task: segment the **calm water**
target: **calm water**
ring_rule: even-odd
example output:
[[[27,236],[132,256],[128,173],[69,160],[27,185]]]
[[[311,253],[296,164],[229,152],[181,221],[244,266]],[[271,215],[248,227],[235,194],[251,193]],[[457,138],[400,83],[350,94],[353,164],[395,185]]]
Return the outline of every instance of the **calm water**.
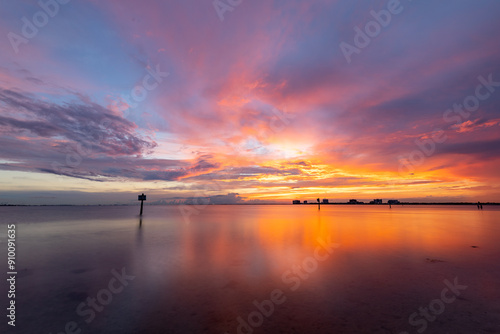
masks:
[[[16,223],[17,235],[16,330],[6,326],[5,314],[0,328],[2,332],[23,333],[65,333],[65,326],[73,321],[82,333],[400,333],[500,333],[500,211],[498,207],[486,207],[480,212],[475,207],[453,206],[345,206],[303,206],[209,206],[193,213],[190,206],[184,214],[177,207],[146,207],[142,221],[137,217],[138,207],[1,207],[1,259],[6,273],[6,232],[8,223]],[[0,284],[3,302],[8,289],[5,281]],[[446,286],[445,280],[459,286],[455,293]],[[121,271],[130,278],[122,278],[123,284],[114,277]],[[95,309],[88,303],[88,297],[96,299]],[[418,310],[431,307],[426,314]],[[413,313],[413,325],[408,322]]]

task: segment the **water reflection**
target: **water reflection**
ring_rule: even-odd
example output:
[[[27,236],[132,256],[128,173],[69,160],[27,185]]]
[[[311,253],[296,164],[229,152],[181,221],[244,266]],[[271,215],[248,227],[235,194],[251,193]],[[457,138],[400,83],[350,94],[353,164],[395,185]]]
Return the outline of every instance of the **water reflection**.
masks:
[[[497,263],[500,247],[499,210],[456,207],[367,207],[358,208],[325,205],[319,210],[314,206],[209,206],[198,215],[192,215],[188,225],[176,207],[151,207],[146,217],[135,219],[135,211],[125,218],[110,219],[106,208],[99,208],[105,217],[20,225],[24,251],[19,254],[21,262],[36,274],[36,285],[56,298],[96,294],[109,279],[110,269],[124,267],[136,278],[122,295],[117,296],[104,315],[85,328],[94,334],[114,331],[106,325],[109,318],[130,333],[201,333],[237,333],[238,317],[246,317],[255,310],[254,301],[268,300],[273,290],[280,289],[286,299],[262,325],[258,330],[265,333],[288,332],[309,333],[312,327],[317,333],[344,332],[370,332],[383,326],[392,332],[411,331],[406,320],[416,307],[428,304],[442,290],[442,279],[460,277],[460,281],[472,287],[466,291],[467,304],[460,304],[461,309],[471,313],[488,308],[493,303],[500,274]],[[42,293],[34,293],[24,299],[27,314],[36,311],[31,305],[38,305],[47,297]],[[80,300],[69,300],[65,320],[74,315],[74,307]],[[47,322],[59,323],[56,313],[46,313]],[[330,254],[327,250],[330,242],[340,244]],[[468,323],[456,320],[456,332]],[[325,259],[313,263],[317,253]],[[474,300],[481,300],[483,304],[474,304]]]
[[[457,274],[446,263],[471,264],[475,254],[470,254],[468,244],[492,245],[493,239],[483,229],[499,231],[491,224],[493,220],[483,221],[474,212],[446,210],[440,211],[417,208],[369,209],[355,213],[332,206],[324,206],[321,211],[291,207],[239,207],[236,215],[231,207],[209,208],[199,216],[193,216],[190,224],[183,224],[181,219],[147,224],[153,231],[146,238],[159,237],[166,226],[174,225],[168,231],[175,242],[165,243],[156,249],[164,258],[162,276],[164,283],[154,288],[158,306],[167,310],[173,307],[197,314],[196,322],[189,325],[193,332],[209,325],[216,332],[236,330],[238,316],[247,314],[253,310],[253,300],[267,298],[272,290],[279,289],[286,292],[289,302],[284,304],[280,318],[269,327],[288,328],[284,319],[291,316],[300,318],[307,313],[311,319],[301,319],[304,324],[314,319],[340,327],[338,317],[324,314],[325,310],[350,310],[350,303],[360,303],[343,316],[354,317],[359,310],[364,310],[383,301],[382,309],[390,309],[400,302],[398,295],[410,290],[410,300],[429,293],[428,287],[419,286],[418,280],[426,276],[432,283],[433,269],[425,259],[438,259],[449,278]],[[291,291],[292,280],[284,281],[282,275],[296,266],[303,266],[305,259],[310,258],[321,244],[320,240],[330,240],[341,245],[326,261],[319,263],[315,271],[302,280],[298,291]],[[189,317],[183,319],[182,312],[172,312],[171,316],[180,323],[189,322]],[[309,314],[311,309],[317,310],[316,315]]]

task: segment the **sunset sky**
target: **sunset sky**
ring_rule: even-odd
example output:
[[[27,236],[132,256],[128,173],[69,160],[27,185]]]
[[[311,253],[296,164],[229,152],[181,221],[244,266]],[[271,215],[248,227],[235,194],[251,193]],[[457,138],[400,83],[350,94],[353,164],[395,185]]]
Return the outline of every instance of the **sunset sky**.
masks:
[[[500,0],[305,1],[289,0],[77,1],[2,1],[0,16],[0,204],[91,204],[136,203],[138,193],[147,193],[149,202],[181,200],[191,197],[210,197],[213,203],[264,202],[327,198],[333,201],[391,199],[434,202],[447,201],[500,201]]]

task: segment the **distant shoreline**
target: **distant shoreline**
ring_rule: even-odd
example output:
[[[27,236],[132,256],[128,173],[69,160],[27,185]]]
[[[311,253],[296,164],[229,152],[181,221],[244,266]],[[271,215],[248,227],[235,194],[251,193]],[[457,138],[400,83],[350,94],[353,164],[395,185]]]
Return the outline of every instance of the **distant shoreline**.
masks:
[[[393,204],[389,204],[394,206],[401,205],[477,205],[477,202],[460,202],[456,203],[452,202],[436,203],[414,202],[399,202],[401,203]],[[377,206],[390,205],[387,203],[378,204],[370,203],[320,203],[322,205],[362,205]],[[479,204],[484,205],[500,205],[500,203],[490,202],[486,202],[484,203],[482,202]],[[319,203],[312,203],[289,204],[292,205],[316,205]]]
[[[100,206],[137,206],[137,204],[42,204],[38,205],[18,204],[0,204],[0,207],[32,207],[73,206],[77,207]],[[391,204],[391,206],[420,205],[444,205],[467,206],[476,206],[478,202],[449,202],[437,203],[415,202],[401,202],[396,204]],[[293,206],[314,205],[318,205],[318,203],[310,202],[312,203],[302,203],[298,204],[286,203],[249,203],[207,204],[208,205],[246,205],[250,206],[263,205],[288,205]],[[327,205],[366,206],[388,206],[388,203],[377,204],[363,203],[356,203],[335,202],[331,203],[319,203],[323,206]],[[199,205],[197,204],[187,204],[182,203],[178,204],[150,204],[144,203],[144,205],[151,206],[168,206],[191,205]],[[495,202],[481,202],[481,205],[492,205],[496,206],[500,204]]]

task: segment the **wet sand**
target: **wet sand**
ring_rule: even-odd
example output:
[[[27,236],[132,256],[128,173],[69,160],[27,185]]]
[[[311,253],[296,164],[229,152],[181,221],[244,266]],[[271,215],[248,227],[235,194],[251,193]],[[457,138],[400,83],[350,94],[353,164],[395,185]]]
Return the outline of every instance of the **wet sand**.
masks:
[[[139,207],[1,207],[3,234],[8,223],[16,223],[17,234],[16,331],[2,322],[2,333],[61,333],[80,330],[87,333],[420,333],[500,333],[500,210],[494,207],[486,207],[480,212],[476,207],[446,206],[413,207],[407,206],[322,206],[319,212],[315,206],[209,206],[186,218],[177,207],[146,207],[142,222],[137,215]],[[1,258],[7,259],[5,237],[2,233]],[[7,291],[6,281],[1,283],[2,291]]]

